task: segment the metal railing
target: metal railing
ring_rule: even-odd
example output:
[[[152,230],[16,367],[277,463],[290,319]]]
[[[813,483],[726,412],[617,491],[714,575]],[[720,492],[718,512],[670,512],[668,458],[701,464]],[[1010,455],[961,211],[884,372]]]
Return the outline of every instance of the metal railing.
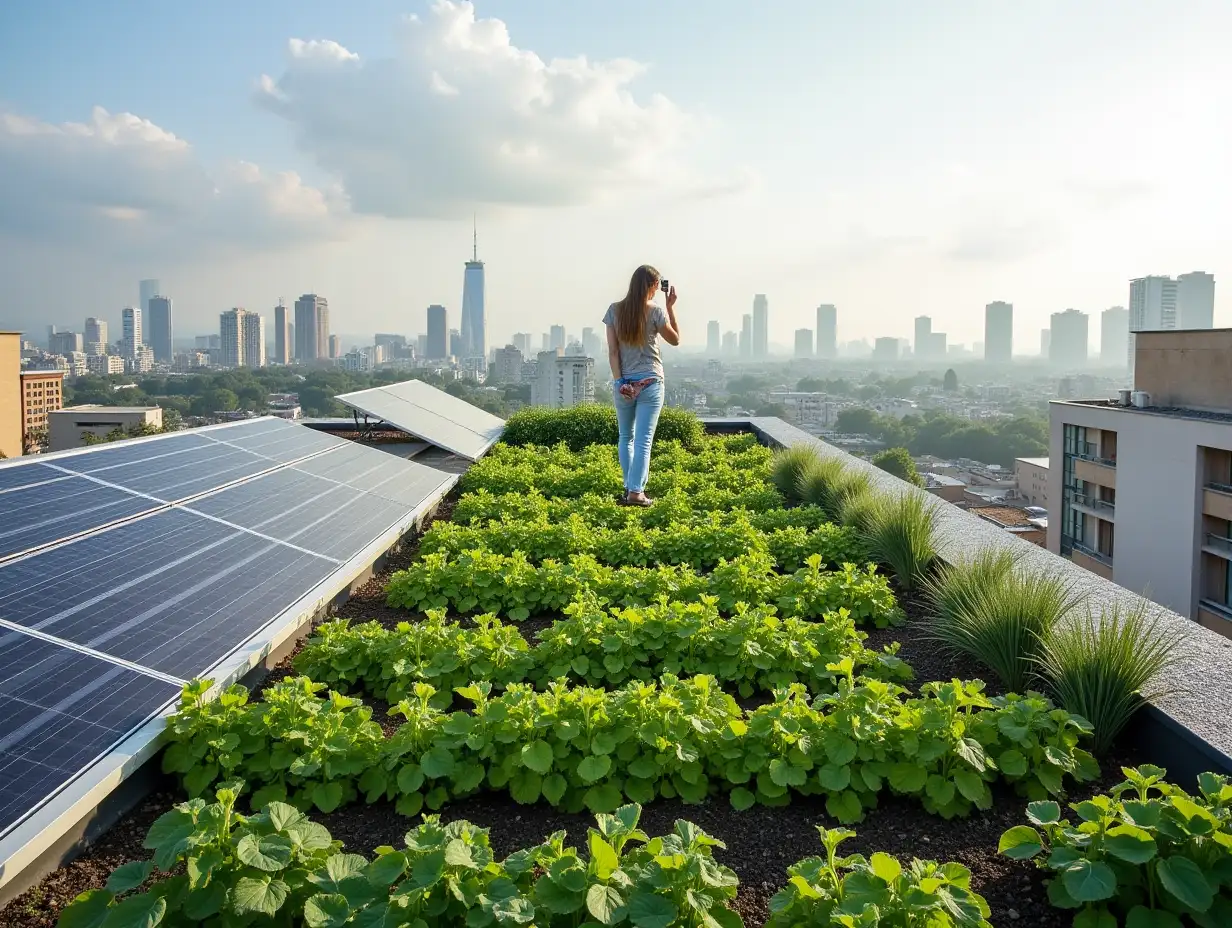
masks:
[[[1232,485],[1216,482],[1208,482],[1204,484],[1204,488],[1227,494],[1232,495]]]
[[[1203,546],[1221,556],[1232,559],[1232,539],[1212,533],[1206,533]]]
[[[1072,504],[1082,506],[1111,515],[1115,515],[1115,504],[1086,494],[1077,493],[1072,496]]]
[[[1088,444],[1085,450],[1077,452],[1074,456],[1079,459],[1093,463],[1114,468],[1116,467],[1116,460],[1107,458],[1100,457],[1095,453],[1094,446]]]
[[[1078,552],[1108,566],[1113,566],[1113,560],[1111,556],[1107,555],[1078,542],[1071,542],[1073,550]]]

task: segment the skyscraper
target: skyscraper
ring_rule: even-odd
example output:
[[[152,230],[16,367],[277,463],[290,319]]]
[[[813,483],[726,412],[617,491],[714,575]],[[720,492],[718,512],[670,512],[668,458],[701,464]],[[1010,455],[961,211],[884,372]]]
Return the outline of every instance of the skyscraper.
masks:
[[[173,358],[173,306],[171,298],[159,295],[155,295],[149,298],[145,321],[147,331],[146,338],[153,351],[155,361],[170,364]]]
[[[84,351],[87,355],[100,356],[107,354],[108,342],[108,325],[106,321],[89,316],[85,321],[84,342]]]
[[[241,367],[254,368],[263,367],[265,362],[264,331],[264,320],[259,314],[237,307],[220,314],[220,366],[235,368]]]
[[[1160,276],[1148,276],[1131,280],[1129,303],[1129,330],[1126,361],[1130,372],[1134,367],[1135,339],[1133,332],[1177,329],[1177,282],[1170,277]]]
[[[275,308],[274,319],[274,351],[272,360],[274,364],[285,365],[290,364],[291,336],[291,326],[288,316],[287,308],[281,298]]]
[[[121,349],[123,357],[130,360],[137,360],[139,356],[139,349],[143,344],[142,310],[139,308],[127,307],[122,310],[122,345]]]
[[[753,310],[753,330],[752,353],[754,357],[763,358],[768,357],[768,300],[764,294],[757,294],[754,299]]]
[[[161,289],[159,280],[155,279],[147,279],[139,281],[139,298],[138,307],[148,316],[150,299],[158,295]],[[150,333],[144,333],[149,337]]]
[[[1012,360],[1013,346],[1013,304],[1001,301],[995,301],[986,305],[985,318],[984,360],[995,363],[1008,363]]]
[[[449,352],[448,337],[449,333],[446,307],[434,303],[427,308],[427,334],[426,355],[428,359],[438,360],[446,358]]]
[[[930,317],[922,315],[915,318],[914,323],[914,338],[913,347],[915,359],[919,361],[927,361],[932,359],[932,343],[931,338],[932,330]]]
[[[532,336],[530,333],[515,333],[512,340],[512,344],[517,348],[524,358],[528,358],[531,354]]]
[[[753,316],[750,314],[745,314],[742,318],[742,330],[740,336],[739,347],[741,358],[750,358],[753,353]]]
[[[585,355],[594,359],[598,359],[602,351],[602,340],[593,327],[584,327],[582,333],[581,341]]]
[[[795,331],[794,353],[796,358],[810,358],[814,355],[813,334],[811,329],[804,328]]]
[[[720,325],[718,321],[711,321],[707,324],[707,354],[713,358],[719,355],[721,344]]]
[[[817,356],[821,358],[834,358],[837,354],[837,332],[836,307],[831,304],[820,304],[817,309],[816,344]]]
[[[739,353],[739,334],[733,331],[724,333],[722,343],[722,352],[725,357],[736,357]]]
[[[1040,356],[1045,360],[1050,359],[1051,337],[1051,331],[1047,328],[1043,328],[1040,334]]]
[[[487,348],[485,297],[485,278],[484,263],[477,258],[477,227],[473,234],[473,257],[465,265],[461,328],[460,332],[462,342],[461,357],[470,358],[487,358]]]
[[[326,299],[315,294],[304,294],[296,301],[294,314],[295,336],[295,359],[301,363],[312,363],[329,357],[329,318],[328,303]]]
[[[1128,357],[1129,323],[1129,312],[1125,307],[1117,306],[1104,310],[1101,314],[1101,342],[1100,355],[1102,364],[1122,368],[1126,366]]]
[[[337,359],[343,357],[342,343],[339,335],[331,333],[328,337],[328,359]]]
[[[1179,275],[1177,279],[1177,328],[1186,329],[1211,329],[1213,325],[1214,290],[1215,283],[1213,275],[1205,272],[1196,271],[1190,273]]]
[[[1054,364],[1072,368],[1080,368],[1086,365],[1088,357],[1088,318],[1086,314],[1071,308],[1059,313],[1052,313],[1051,318],[1049,352],[1049,360]]]
[[[463,358],[463,342],[460,330],[456,329],[451,329],[449,333],[449,355],[459,359]]]
[[[550,342],[548,347],[551,349],[559,349],[563,351],[566,345],[566,334],[565,327],[561,325],[552,325],[550,328]]]

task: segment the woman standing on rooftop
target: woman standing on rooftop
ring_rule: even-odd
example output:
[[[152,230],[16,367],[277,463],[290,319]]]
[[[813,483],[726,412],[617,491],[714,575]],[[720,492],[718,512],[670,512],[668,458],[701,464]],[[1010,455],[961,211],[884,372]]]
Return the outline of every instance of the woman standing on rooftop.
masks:
[[[658,346],[658,336],[673,346],[679,345],[680,337],[674,310],[677,294],[652,266],[644,265],[634,270],[626,296],[609,307],[603,320],[606,326],[609,361],[613,377],[614,401],[619,430],[618,451],[625,487],[624,504],[648,507],[652,502],[644,492],[649,473],[650,454],[657,422],[664,403],[664,373]],[[667,287],[666,310],[653,302],[662,284]]]

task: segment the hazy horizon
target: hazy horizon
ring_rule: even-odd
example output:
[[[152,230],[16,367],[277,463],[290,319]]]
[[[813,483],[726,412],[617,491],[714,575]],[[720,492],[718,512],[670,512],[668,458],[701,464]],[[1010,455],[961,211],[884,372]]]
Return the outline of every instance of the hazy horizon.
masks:
[[[272,0],[256,9],[232,0],[193,10],[132,0],[96,6],[25,0],[0,7],[0,272],[7,284],[0,325],[40,336],[49,322],[80,330],[86,316],[102,316],[118,336],[121,307],[136,304],[138,279],[157,278],[175,302],[177,335],[216,332],[218,313],[237,305],[271,317],[274,304],[313,291],[328,298],[334,333],[423,332],[426,306],[443,303],[458,328],[473,214],[478,216],[491,345],[505,344],[512,332],[596,326],[637,263],[652,262],[678,286],[685,342],[703,344],[709,319],[737,332],[757,293],[768,294],[772,343],[790,346],[795,328],[813,328],[819,302],[838,306],[839,340],[912,335],[914,317],[926,313],[953,344],[983,340],[984,304],[1001,299],[1015,304],[1015,354],[1035,354],[1050,314],[1072,307],[1089,314],[1091,347],[1099,344],[1099,312],[1127,302],[1131,277],[1205,270],[1216,277],[1215,326],[1232,324],[1232,181],[1232,67],[1221,44],[1232,25],[1232,5],[1215,1],[1002,5],[879,1],[850,8],[788,0],[765,9],[729,0],[698,6],[631,3],[385,0],[339,5]]]

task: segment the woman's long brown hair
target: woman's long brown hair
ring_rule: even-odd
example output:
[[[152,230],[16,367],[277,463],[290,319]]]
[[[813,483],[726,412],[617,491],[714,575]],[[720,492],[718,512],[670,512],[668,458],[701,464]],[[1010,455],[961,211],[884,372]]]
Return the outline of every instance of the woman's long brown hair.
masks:
[[[652,287],[660,281],[660,273],[651,265],[642,265],[635,270],[631,278],[628,291],[625,297],[616,303],[615,326],[618,342],[628,345],[640,345],[646,342],[646,307],[648,294]]]

